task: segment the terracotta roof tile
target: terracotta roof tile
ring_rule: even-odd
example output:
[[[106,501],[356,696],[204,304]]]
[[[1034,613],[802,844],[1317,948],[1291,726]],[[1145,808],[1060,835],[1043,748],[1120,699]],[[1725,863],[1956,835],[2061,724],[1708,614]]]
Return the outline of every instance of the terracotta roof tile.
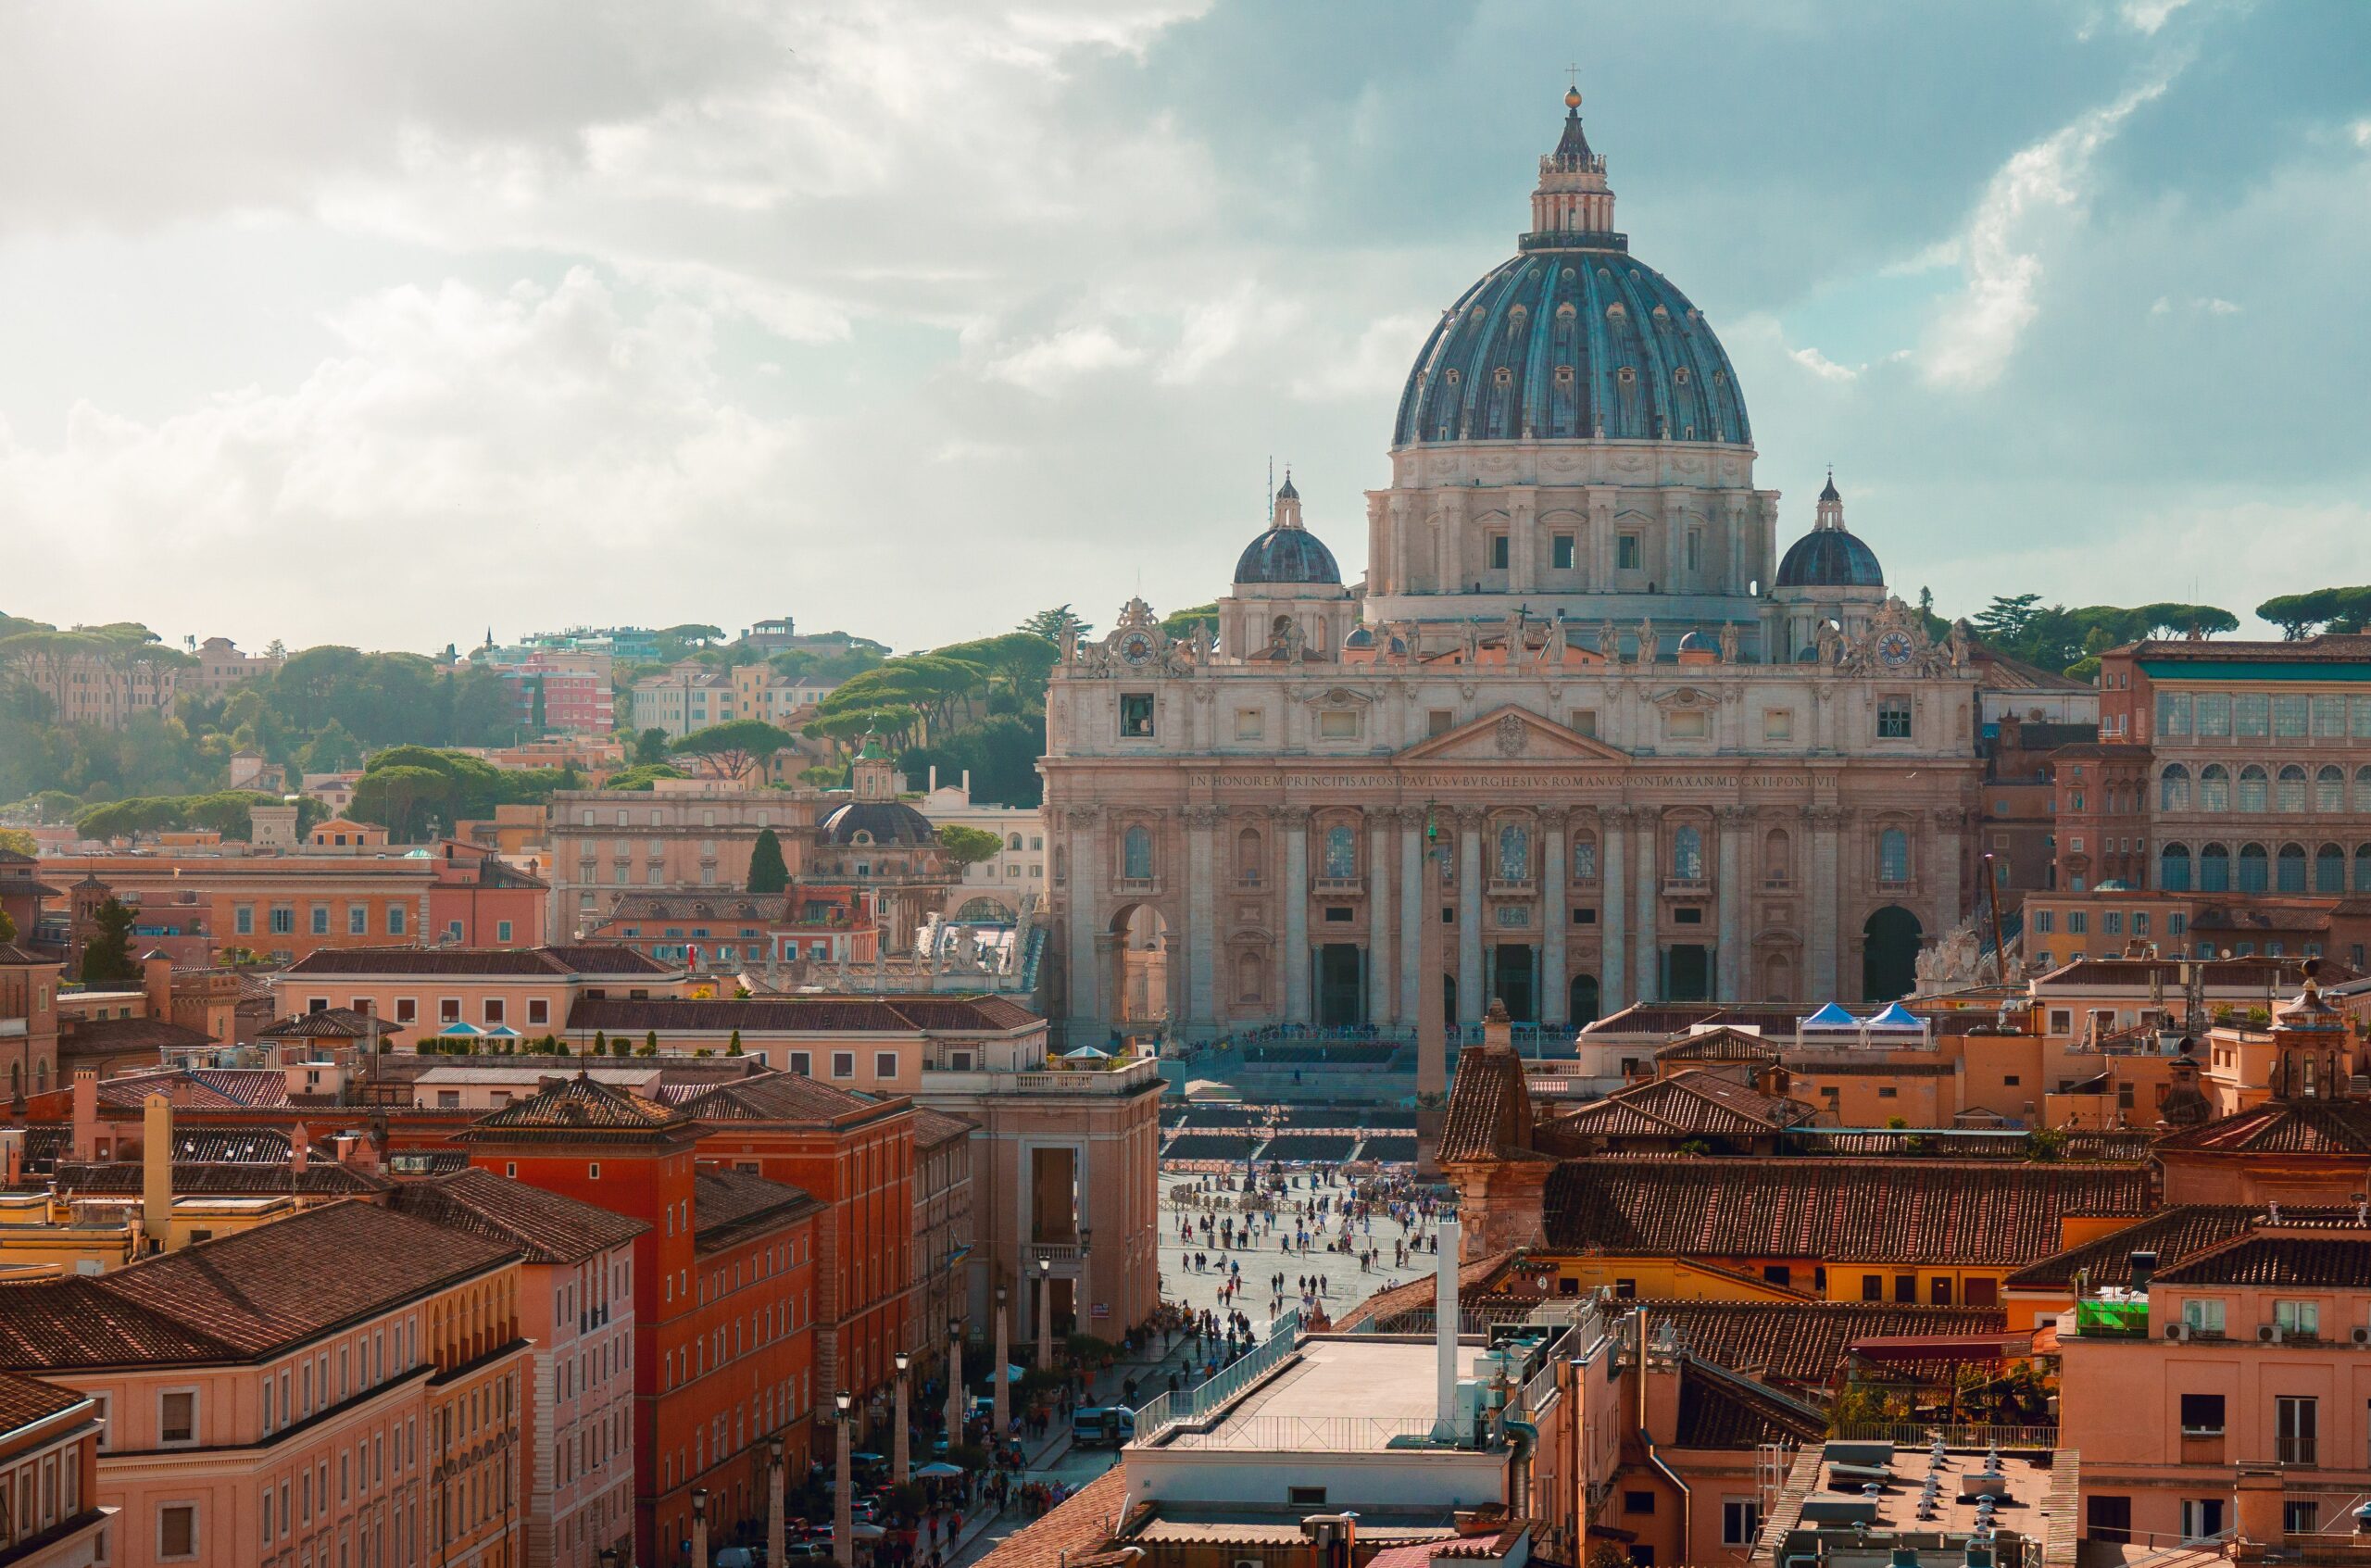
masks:
[[[2215,1154],[2275,1154],[2325,1156],[2354,1160],[2371,1154],[2371,1100],[2269,1099],[2223,1118],[2168,1134],[2158,1141],[2158,1149]]]
[[[389,1200],[395,1210],[513,1247],[531,1263],[565,1263],[580,1261],[629,1242],[650,1228],[646,1223],[478,1169],[469,1169],[433,1180],[400,1184]]]
[[[1677,1061],[1687,1062],[1761,1062],[1780,1060],[1782,1053],[1777,1042],[1734,1028],[1720,1027],[1689,1035],[1654,1052],[1657,1062]]]
[[[56,1047],[60,1058],[136,1051],[162,1052],[174,1049],[200,1049],[214,1044],[213,1037],[202,1031],[152,1017],[85,1021],[59,1036]]]
[[[89,1397],[80,1391],[33,1378],[9,1374],[0,1374],[0,1434],[12,1433],[63,1413],[87,1402]]]
[[[350,1040],[398,1034],[406,1028],[371,1014],[343,1008],[330,1008],[298,1013],[256,1031],[258,1038],[315,1038]]]
[[[1704,1301],[1639,1301],[1650,1341],[1668,1324],[1678,1344],[1694,1357],[1784,1389],[1825,1388],[1836,1378],[1849,1345],[1870,1338],[1958,1337],[2001,1334],[2007,1329],[2005,1313],[1998,1308],[1939,1307],[1863,1302],[1758,1302]]]
[[[1007,1538],[976,1564],[974,1568],[1056,1568],[1107,1547],[1122,1526],[1129,1509],[1125,1462],[1113,1465],[1046,1514]]]
[[[295,1194],[310,1197],[368,1197],[387,1191],[391,1184],[383,1178],[324,1157],[309,1159],[304,1173],[295,1173],[286,1158],[274,1163],[257,1160],[206,1161],[175,1160],[172,1170],[173,1191],[176,1197],[269,1197]],[[143,1190],[144,1170],[138,1161],[82,1162],[63,1160],[56,1162],[52,1179],[60,1191],[81,1196],[137,1195]]]
[[[1603,1100],[1557,1117],[1553,1124],[1561,1134],[1594,1136],[1747,1136],[1770,1134],[1809,1120],[1817,1112],[1806,1103],[1762,1093],[1720,1071],[1698,1069],[1620,1090]]]
[[[916,1106],[914,1141],[918,1148],[934,1148],[958,1138],[966,1137],[979,1130],[981,1124],[967,1117],[941,1111],[926,1106]]]
[[[468,1140],[502,1141],[527,1136],[540,1141],[623,1134],[649,1136],[688,1133],[693,1120],[679,1110],[596,1078],[581,1070],[571,1076],[548,1082],[534,1095],[482,1117],[461,1136]]]
[[[2155,1276],[2163,1284],[2360,1290],[2371,1288],[2371,1236],[2307,1236],[2253,1234],[2200,1252]]]
[[[798,1073],[772,1073],[709,1086],[692,1095],[670,1098],[682,1113],[701,1121],[831,1122],[851,1115],[904,1109],[903,1099],[888,1100],[847,1091]]]
[[[804,1213],[821,1210],[821,1204],[805,1190],[744,1172],[721,1170],[702,1170],[696,1172],[694,1200],[695,1246],[697,1252],[711,1252],[772,1230]]]
[[[175,1364],[236,1359],[238,1353],[226,1341],[116,1292],[104,1284],[105,1276],[67,1276],[45,1280],[0,1285],[0,1368],[38,1372],[119,1365]]]
[[[1686,1449],[1747,1449],[1769,1442],[1789,1441],[1800,1445],[1822,1439],[1827,1425],[1822,1414],[1750,1378],[1692,1356],[1682,1367],[1676,1434],[1673,1446]]]
[[[1346,1331],[1371,1322],[1384,1322],[1405,1313],[1433,1311],[1436,1298],[1436,1279],[1430,1273],[1408,1283],[1374,1293],[1332,1321],[1336,1332]],[[1459,1265],[1459,1297],[1462,1302],[1470,1293],[1481,1291],[1514,1256],[1513,1250],[1507,1250],[1487,1255]]]
[[[405,947],[320,948],[301,959],[282,972],[290,978],[330,975],[555,976],[577,973],[643,976],[672,974],[674,970],[624,946],[577,945],[524,949],[437,948]]]
[[[2133,1251],[2154,1251],[2159,1257],[2159,1272],[2198,1253],[2247,1234],[2253,1210],[2244,1206],[2182,1205],[2165,1209],[2104,1237],[2044,1257],[2008,1275],[2005,1283],[2012,1287],[2050,1288],[2072,1286],[2078,1271],[2094,1286],[2128,1286],[2131,1278],[2130,1256]]]
[[[1810,1159],[1662,1160],[1613,1157],[1562,1162],[1549,1177],[1542,1206],[1547,1241],[1554,1248],[1614,1254],[2020,1265],[2059,1250],[2064,1217],[2139,1215],[2149,1206],[2148,1173],[2131,1165]]]
[[[1460,1054],[1436,1156],[1443,1163],[1523,1157],[1530,1148],[1533,1118],[1521,1059],[1507,1046],[1485,1046],[1464,1049]]]
[[[800,995],[740,998],[581,998],[572,1004],[567,1026],[574,1033],[597,1029],[637,1035],[648,1031],[730,1033],[894,1034],[1003,1032],[1041,1023],[1040,1016],[1004,998],[911,996]]]

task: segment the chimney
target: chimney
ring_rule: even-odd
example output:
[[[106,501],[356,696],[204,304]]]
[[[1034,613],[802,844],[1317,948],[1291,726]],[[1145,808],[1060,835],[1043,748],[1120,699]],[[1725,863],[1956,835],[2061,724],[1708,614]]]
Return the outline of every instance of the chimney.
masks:
[[[2243,1464],[2239,1467],[2235,1485],[2234,1536],[2239,1540],[2262,1545],[2279,1546],[2284,1535],[2283,1505],[2285,1500],[2285,1487],[2281,1469],[2272,1464]]]
[[[935,762],[928,765],[927,778],[928,782],[926,787],[929,792],[935,793],[937,787],[937,766]]]
[[[169,954],[160,949],[151,949],[141,957],[143,984],[149,1017],[167,1023],[172,1021],[172,985],[173,960]]]
[[[1439,1249],[1436,1263],[1436,1414],[1433,1436],[1437,1439],[1447,1439],[1455,1434],[1459,1338],[1458,1260],[1458,1220],[1443,1218],[1436,1226]]]
[[[142,1224],[151,1250],[164,1251],[169,1237],[172,1201],[173,1118],[170,1099],[161,1094],[151,1094],[144,1102]]]
[[[2158,1261],[2158,1253],[2152,1250],[2136,1250],[2129,1254],[2130,1289],[2135,1293],[2144,1295],[2148,1293]]]
[[[13,1188],[21,1181],[23,1173],[23,1150],[24,1130],[20,1128],[0,1129],[0,1177],[4,1177],[6,1185]]]
[[[294,1176],[301,1177],[307,1169],[309,1150],[309,1135],[306,1123],[300,1119],[294,1123],[291,1134],[291,1166]]]
[[[71,1147],[72,1158],[78,1161],[89,1161],[96,1159],[97,1125],[97,1074],[94,1071],[77,1070],[73,1082]]]

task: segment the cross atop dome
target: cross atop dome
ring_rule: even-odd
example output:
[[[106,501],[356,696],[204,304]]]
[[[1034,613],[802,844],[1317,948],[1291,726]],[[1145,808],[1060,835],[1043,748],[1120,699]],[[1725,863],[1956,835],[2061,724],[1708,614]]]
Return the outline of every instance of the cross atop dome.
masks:
[[[1578,112],[1582,98],[1576,84],[1570,86],[1563,99],[1567,112],[1556,149],[1541,157],[1539,181],[1532,198],[1532,236],[1578,236],[1608,234],[1613,231],[1613,196],[1605,180],[1606,159],[1589,148]]]
[[[1845,531],[1841,495],[1835,483],[1832,467],[1828,470],[1826,482],[1817,499],[1815,513],[1815,531]]]

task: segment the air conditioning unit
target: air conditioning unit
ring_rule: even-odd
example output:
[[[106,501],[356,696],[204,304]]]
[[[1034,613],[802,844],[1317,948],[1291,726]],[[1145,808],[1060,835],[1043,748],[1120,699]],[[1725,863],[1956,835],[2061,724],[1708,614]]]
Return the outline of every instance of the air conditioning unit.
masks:
[[[2257,1326],[2256,1336],[2259,1343],[2281,1343],[2282,1332],[2276,1324],[2264,1324]]]
[[[2191,1336],[2188,1323],[2177,1320],[2166,1323],[2164,1331],[2164,1337],[2169,1340],[2186,1342]]]
[[[2351,1342],[2358,1348],[2371,1345],[2371,1327],[2358,1325],[2350,1330]]]

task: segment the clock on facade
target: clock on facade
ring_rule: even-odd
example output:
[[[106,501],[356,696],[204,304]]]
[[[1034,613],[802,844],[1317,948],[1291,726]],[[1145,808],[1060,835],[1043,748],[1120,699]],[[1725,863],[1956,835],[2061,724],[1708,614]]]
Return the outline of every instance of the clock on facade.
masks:
[[[1898,668],[1908,663],[1913,652],[1913,645],[1907,633],[1899,630],[1886,632],[1876,640],[1875,654],[1880,662],[1888,668]]]
[[[1133,666],[1141,666],[1151,658],[1155,647],[1154,640],[1148,633],[1140,630],[1130,632],[1121,639],[1118,648],[1120,659]]]

